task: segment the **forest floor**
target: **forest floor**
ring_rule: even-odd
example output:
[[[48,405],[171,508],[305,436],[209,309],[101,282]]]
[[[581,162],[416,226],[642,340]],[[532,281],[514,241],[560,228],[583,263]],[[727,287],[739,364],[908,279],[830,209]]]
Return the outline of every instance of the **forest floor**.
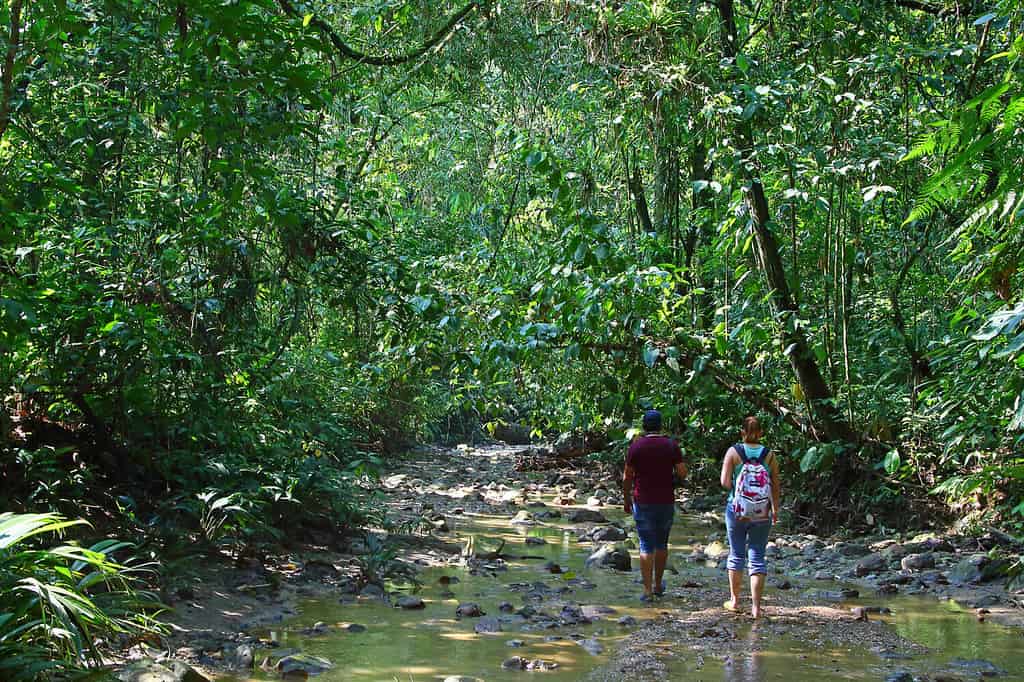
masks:
[[[743,668],[757,680],[765,673],[759,667],[807,661],[809,675],[845,665],[871,666],[884,676],[909,670],[920,679],[972,679],[1000,668],[989,660],[942,657],[894,628],[887,604],[928,617],[927,603],[951,605],[972,621],[1024,627],[1024,585],[1001,578],[992,550],[1020,552],[1014,539],[993,531],[977,538],[928,533],[824,539],[804,529],[779,529],[772,537],[766,619],[755,624],[746,613],[730,614],[720,607],[728,592],[722,564],[727,550],[714,491],[684,492],[676,525],[666,595],[653,605],[641,605],[636,553],[631,538],[631,520],[622,513],[618,482],[603,470],[563,461],[544,471],[530,470],[539,460],[532,448],[497,447],[420,450],[396,462],[379,482],[375,499],[408,534],[387,536],[394,562],[370,539],[341,549],[313,546],[213,568],[200,566],[173,592],[172,633],[158,650],[143,644],[126,653],[128,658],[172,656],[213,674],[253,667],[271,670],[295,650],[281,645],[280,636],[311,602],[335,604],[334,611],[358,619],[361,604],[388,605],[397,617],[413,619],[467,605],[462,596],[474,598],[481,614],[461,611],[456,624],[471,623],[470,638],[510,631],[545,635],[539,642],[567,641],[598,657],[586,670],[592,680],[661,679],[678,672]],[[528,649],[497,651],[494,670],[542,668],[559,660],[537,657]],[[329,622],[306,624],[299,634],[312,637],[365,628],[333,615]],[[423,589],[395,589],[402,577],[420,575]],[[791,658],[758,663],[765,650],[786,651]],[[368,569],[390,579],[382,586],[364,581]],[[458,598],[448,589],[459,577],[469,588]],[[457,671],[435,670],[425,679],[443,679]]]

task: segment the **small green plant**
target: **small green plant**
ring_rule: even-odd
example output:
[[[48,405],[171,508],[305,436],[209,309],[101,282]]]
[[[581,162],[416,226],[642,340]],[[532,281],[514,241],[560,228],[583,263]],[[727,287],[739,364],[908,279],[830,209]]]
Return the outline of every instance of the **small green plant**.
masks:
[[[361,579],[364,584],[374,584],[382,586],[389,581],[418,586],[419,582],[415,578],[415,571],[408,566],[397,560],[398,550],[386,537],[367,532],[364,537],[366,553],[355,558],[361,570]]]
[[[44,535],[56,535],[71,527],[85,525],[84,521],[68,521],[55,514],[22,514],[2,513],[0,517],[0,679],[12,682],[30,681],[81,672],[102,663],[96,643],[98,638],[114,635],[138,636],[158,631],[159,627],[149,616],[159,605],[154,595],[139,588],[140,573],[150,569],[144,566],[131,567],[113,560],[111,556],[132,547],[126,543],[107,539],[88,548],[69,543],[44,546],[35,538]]]

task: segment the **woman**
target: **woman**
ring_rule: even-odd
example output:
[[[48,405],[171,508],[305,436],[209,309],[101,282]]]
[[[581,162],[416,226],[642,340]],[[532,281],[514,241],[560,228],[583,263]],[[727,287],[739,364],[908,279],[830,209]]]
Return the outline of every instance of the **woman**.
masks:
[[[720,481],[722,486],[730,491],[725,514],[730,551],[727,565],[729,573],[731,598],[723,604],[724,608],[734,612],[739,610],[744,568],[749,570],[752,599],[752,616],[756,619],[762,616],[761,602],[766,574],[765,552],[771,526],[777,521],[781,492],[777,458],[761,444],[762,429],[758,419],[751,415],[744,419],[741,432],[742,442],[730,447],[724,457]]]

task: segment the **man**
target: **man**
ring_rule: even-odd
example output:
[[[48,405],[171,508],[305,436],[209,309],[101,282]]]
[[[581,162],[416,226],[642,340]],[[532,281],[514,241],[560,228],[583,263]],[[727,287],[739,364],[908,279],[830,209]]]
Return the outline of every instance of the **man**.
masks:
[[[648,410],[643,417],[643,434],[632,442],[627,455],[623,479],[624,512],[634,515],[640,543],[640,561],[644,590],[642,601],[649,602],[664,593],[663,575],[668,555],[668,539],[674,517],[674,495],[673,470],[681,482],[687,475],[687,468],[683,462],[680,446],[666,435],[661,434],[662,416],[657,410]]]

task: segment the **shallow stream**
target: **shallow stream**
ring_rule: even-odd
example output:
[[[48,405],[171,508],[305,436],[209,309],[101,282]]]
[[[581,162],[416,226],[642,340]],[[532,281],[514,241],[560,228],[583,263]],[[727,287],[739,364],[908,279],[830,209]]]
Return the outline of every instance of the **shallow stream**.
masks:
[[[510,562],[495,575],[472,575],[462,566],[424,569],[420,576],[425,609],[404,611],[375,600],[341,603],[335,598],[302,602],[299,616],[262,635],[278,640],[280,646],[329,659],[336,667],[316,678],[325,682],[355,681],[420,682],[459,675],[496,682],[530,679],[558,682],[583,679],[607,662],[618,643],[636,628],[620,626],[616,620],[628,614],[641,621],[684,606],[669,596],[651,607],[640,603],[636,552],[632,574],[603,569],[583,569],[592,545],[578,542],[565,522],[528,527],[511,526],[509,516],[469,514],[449,517],[453,539],[462,542],[473,535],[489,548],[506,539],[505,553],[544,557]],[[668,663],[672,679],[748,681],[778,679],[796,682],[830,679],[882,680],[899,669],[954,680],[979,679],[979,672],[951,670],[953,659],[984,659],[1007,671],[1001,680],[1024,680],[1024,637],[1020,630],[977,621],[975,615],[928,596],[894,596],[854,600],[840,604],[843,609],[857,605],[887,606],[892,614],[880,616],[905,637],[930,649],[929,653],[904,660],[886,660],[863,647],[826,645],[813,631],[794,626],[761,647],[757,625],[745,621],[735,629],[736,642],[745,640],[742,654],[731,655],[728,641],[714,650],[695,651],[680,643],[658,642],[653,645],[673,653]],[[489,615],[500,616],[498,606],[503,600],[522,607],[524,594],[509,585],[539,581],[555,587],[574,587],[564,598],[583,604],[612,607],[616,612],[589,625],[533,630],[523,622],[504,623],[501,633],[478,634],[473,631],[477,618],[456,619],[455,608],[462,602],[477,602]],[[704,518],[678,516],[672,535],[672,563],[683,572],[667,576],[670,593],[686,581],[725,588],[725,575],[712,565],[696,565],[683,559],[713,529]],[[502,662],[513,655],[558,662],[554,671],[532,672],[502,670]],[[576,640],[597,638],[605,652],[590,654]],[[301,633],[318,621],[332,627],[326,635],[310,636]],[[800,589],[837,589],[835,582],[821,585],[800,578]],[[555,576],[543,568],[546,561],[557,562],[567,573]],[[251,678],[223,678],[235,682],[245,679],[278,679],[274,674],[258,672]],[[530,535],[545,538],[545,546],[526,545],[524,539]],[[356,633],[342,629],[348,623],[364,625],[367,631]],[[611,520],[622,519],[621,510],[602,510]],[[459,579],[446,588],[438,580],[444,575]],[[521,640],[520,648],[509,647],[509,640]],[[767,594],[770,615],[772,587]]]

